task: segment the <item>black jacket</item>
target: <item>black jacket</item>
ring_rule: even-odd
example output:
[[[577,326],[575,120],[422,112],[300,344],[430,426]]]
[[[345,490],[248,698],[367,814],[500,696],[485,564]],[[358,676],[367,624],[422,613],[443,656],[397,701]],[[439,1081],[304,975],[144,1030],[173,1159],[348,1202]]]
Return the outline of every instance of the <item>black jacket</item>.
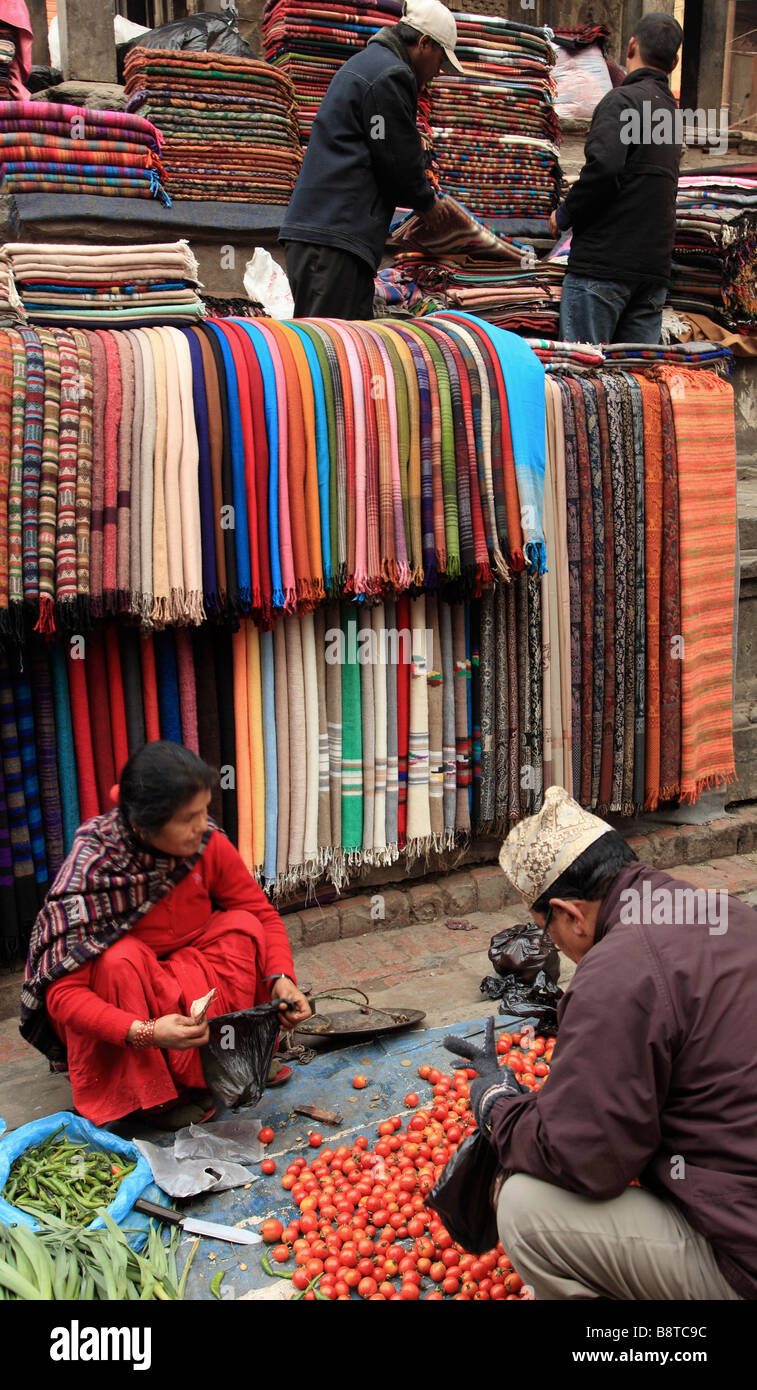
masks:
[[[336,247],[363,258],[375,273],[381,260],[395,206],[407,206],[425,212],[433,205],[434,194],[426,178],[423,147],[416,125],[418,87],[406,48],[389,27],[376,34],[361,52],[349,59],[333,78],[314,121],[304,161],[280,231],[280,241],[300,241]]]
[[[624,281],[634,284],[645,281],[668,284],[675,231],[675,215],[681,144],[675,122],[677,106],[664,73],[643,67],[629,74],[621,85],[607,94],[597,105],[585,146],[586,161],[580,176],[557,213],[558,225],[574,229],[568,268],[571,272],[594,278]]]

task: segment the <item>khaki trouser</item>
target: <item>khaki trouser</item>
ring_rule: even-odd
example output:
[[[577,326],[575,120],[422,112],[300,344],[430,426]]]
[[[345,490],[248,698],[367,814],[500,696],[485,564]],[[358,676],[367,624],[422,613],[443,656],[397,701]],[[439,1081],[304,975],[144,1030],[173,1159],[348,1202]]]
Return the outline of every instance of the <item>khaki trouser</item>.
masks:
[[[514,1174],[503,1183],[497,1203],[497,1221],[502,1246],[526,1285],[532,1286],[536,1300],[577,1300],[601,1297],[612,1300],[740,1300],[718,1269],[710,1242],[691,1228],[675,1206],[640,1188],[629,1188],[612,1200],[588,1199],[524,1174]]]

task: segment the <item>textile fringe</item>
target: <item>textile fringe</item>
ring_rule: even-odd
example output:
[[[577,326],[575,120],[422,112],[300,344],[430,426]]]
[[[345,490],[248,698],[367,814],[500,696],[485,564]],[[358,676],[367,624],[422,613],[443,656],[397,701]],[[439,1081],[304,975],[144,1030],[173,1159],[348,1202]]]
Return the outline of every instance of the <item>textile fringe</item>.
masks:
[[[54,606],[52,598],[48,595],[43,595],[40,599],[38,622],[35,625],[34,630],[46,636],[52,636],[55,632],[55,627]]]
[[[406,866],[409,870],[422,858],[428,868],[430,852],[434,847],[434,835],[422,837],[417,837],[407,841],[404,850]]]
[[[412,586],[419,591],[421,591],[424,585],[424,571],[423,567],[419,565],[412,572]]]
[[[119,590],[116,595],[116,611],[118,615],[129,614],[131,611],[131,604],[132,600],[129,591]]]
[[[185,616],[185,597],[183,588],[176,588],[170,590],[170,597],[168,605],[169,620],[172,625],[177,625],[183,623]]]
[[[543,541],[534,542],[530,541],[525,544],[524,549],[526,561],[531,572],[539,577],[547,573],[546,554],[546,547]]]
[[[665,787],[661,787],[658,792],[656,806],[659,806],[660,802],[672,800],[678,801],[682,798],[680,784],[675,784]]]
[[[459,556],[452,556],[447,558],[446,572],[448,580],[456,580],[462,578],[461,562]]]
[[[517,574],[523,571],[526,567],[526,559],[523,551],[520,548],[510,551],[510,567],[511,571]]]
[[[166,598],[156,598],[153,601],[149,616],[154,626],[161,628],[166,625],[168,614],[168,604]]]
[[[185,601],[186,605],[185,610],[187,617],[189,623],[198,627],[205,619],[206,615],[203,603],[203,597],[201,591],[191,591],[185,595]]]
[[[681,787],[680,794],[680,801],[692,804],[698,800],[704,793],[724,787],[738,781],[735,771],[731,770],[727,772],[720,772],[698,779],[693,789],[689,787]]]
[[[338,893],[349,884],[349,877],[345,860],[345,851],[340,847],[332,848],[330,860],[328,866],[328,878]]]
[[[510,582],[511,578],[510,570],[504,557],[498,547],[493,550],[492,565],[493,574],[503,582]]]

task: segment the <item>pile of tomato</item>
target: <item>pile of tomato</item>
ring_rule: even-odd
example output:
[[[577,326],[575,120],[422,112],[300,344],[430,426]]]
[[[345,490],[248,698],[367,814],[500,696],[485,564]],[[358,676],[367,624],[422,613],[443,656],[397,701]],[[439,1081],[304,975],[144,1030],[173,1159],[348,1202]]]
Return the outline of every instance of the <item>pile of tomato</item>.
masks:
[[[369,1301],[461,1300],[465,1301],[520,1300],[532,1297],[500,1245],[477,1257],[458,1245],[425,1201],[437,1178],[462,1140],[476,1129],[469,1101],[469,1081],[477,1074],[469,1067],[449,1075],[423,1064],[418,1076],[431,1087],[431,1096],[420,1109],[418,1094],[409,1092],[404,1105],[413,1112],[404,1127],[400,1115],[380,1122],[374,1147],[364,1135],[335,1148],[323,1147],[321,1134],[310,1134],[310,1146],[319,1152],[309,1159],[300,1154],[289,1163],[280,1181],[300,1211],[289,1224],[268,1220],[260,1228],[273,1260],[305,1299],[344,1300],[357,1295]],[[555,1039],[502,1032],[496,1044],[501,1063],[510,1066],[526,1089],[538,1090],[548,1076]],[[263,1143],[273,1140],[273,1130],[261,1130]],[[265,1172],[274,1169],[273,1160],[265,1160]]]

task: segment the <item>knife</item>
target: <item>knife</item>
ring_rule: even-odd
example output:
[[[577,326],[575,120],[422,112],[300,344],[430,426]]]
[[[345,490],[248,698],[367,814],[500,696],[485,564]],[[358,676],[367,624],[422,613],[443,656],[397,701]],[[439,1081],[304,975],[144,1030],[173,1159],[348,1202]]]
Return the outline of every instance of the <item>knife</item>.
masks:
[[[183,1215],[173,1209],[139,1198],[134,1205],[134,1209],[165,1223],[179,1226],[185,1233],[205,1236],[211,1239],[217,1239],[239,1244],[254,1245],[262,1242],[261,1236],[254,1232],[245,1228],[238,1228],[197,1219]]]

